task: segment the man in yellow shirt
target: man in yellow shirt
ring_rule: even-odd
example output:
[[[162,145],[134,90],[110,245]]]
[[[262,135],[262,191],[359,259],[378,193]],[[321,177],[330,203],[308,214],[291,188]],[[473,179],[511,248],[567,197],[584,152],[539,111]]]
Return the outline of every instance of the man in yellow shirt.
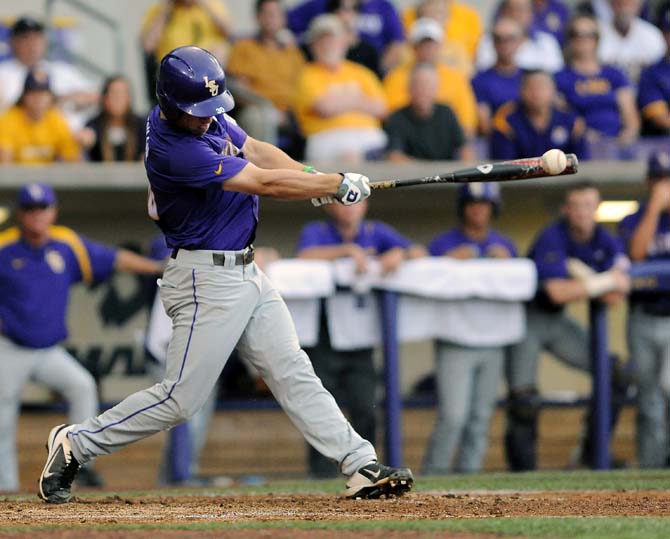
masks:
[[[423,17],[434,17],[443,25],[445,43],[459,44],[463,47],[472,62],[474,59],[478,43],[483,31],[481,19],[476,9],[455,0],[423,0],[415,7],[407,8],[403,13],[403,25],[408,33],[417,19]]]
[[[279,0],[257,0],[256,5],[256,17],[259,28],[257,36],[236,41],[231,51],[227,71],[237,103],[242,105],[242,110],[235,116],[242,126],[252,137],[277,145],[279,126],[287,126],[289,122],[287,112],[294,100],[296,88],[295,82],[305,62],[302,52],[294,43],[292,35],[286,26],[285,12]]]
[[[153,91],[155,87],[155,76],[159,60],[172,50],[180,46],[193,45],[209,50],[225,66],[230,48],[228,38],[230,34],[229,14],[222,0],[161,0],[150,6],[144,17],[140,37],[145,56],[145,69],[150,101],[155,102]]]
[[[298,81],[296,99],[294,108],[300,127],[307,140],[305,154],[308,161],[321,160],[335,160],[349,162],[360,161],[375,152],[385,149],[387,139],[379,121],[385,117],[387,110],[382,87],[374,73],[363,66],[345,59],[348,44],[342,21],[335,15],[327,14],[316,17],[310,25],[307,38],[315,60],[305,67]]]
[[[43,164],[58,161],[80,161],[80,149],[62,113],[56,108],[46,73],[41,71],[29,72],[26,78],[23,92],[17,104],[0,116],[0,163]]]
[[[437,99],[439,103],[449,105],[456,115],[468,139],[474,134],[477,122],[476,102],[472,88],[468,80],[461,72],[443,64],[439,60],[441,45],[443,38],[443,31],[439,23],[433,19],[423,18],[415,22],[409,34],[409,40],[414,46],[414,60],[398,67],[393,70],[385,77],[383,82],[388,106],[391,112],[408,105],[410,101],[409,90],[410,74],[415,63],[430,63],[434,65],[437,71],[439,80]]]

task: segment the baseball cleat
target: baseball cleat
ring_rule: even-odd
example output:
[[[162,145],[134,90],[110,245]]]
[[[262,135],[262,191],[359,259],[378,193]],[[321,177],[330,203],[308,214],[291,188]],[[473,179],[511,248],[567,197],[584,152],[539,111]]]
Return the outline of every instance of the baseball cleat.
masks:
[[[70,425],[59,425],[50,430],[46,446],[48,454],[46,463],[39,480],[39,497],[49,503],[64,503],[69,501],[71,496],[71,485],[79,469],[80,465],[73,455],[67,433],[74,427]]]
[[[393,468],[373,461],[360,468],[357,472],[350,476],[346,486],[345,497],[353,499],[376,499],[384,496],[388,498],[393,496],[398,497],[411,489],[414,481],[412,473],[409,468]]]

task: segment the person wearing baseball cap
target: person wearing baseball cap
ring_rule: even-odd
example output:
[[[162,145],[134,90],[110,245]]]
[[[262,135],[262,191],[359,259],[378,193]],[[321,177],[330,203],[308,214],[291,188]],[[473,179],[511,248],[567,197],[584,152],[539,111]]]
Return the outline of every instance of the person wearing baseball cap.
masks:
[[[670,135],[670,86],[667,81],[670,80],[670,0],[666,0],[658,6],[656,24],[661,31],[667,47],[664,55],[658,62],[647,67],[641,72],[638,88],[637,104],[642,116],[642,134],[650,136],[665,136]]]
[[[670,347],[670,293],[663,290],[643,291],[633,290],[629,298],[628,345],[631,356],[635,360],[638,385],[636,435],[637,459],[641,468],[659,468],[667,466],[668,450],[668,413],[666,403],[670,386],[668,379],[667,351]],[[666,151],[654,151],[648,157],[646,183],[649,193],[648,198],[635,213],[624,218],[619,225],[619,231],[632,262],[653,261],[670,261],[670,153]]]
[[[440,58],[443,41],[443,28],[436,20],[429,18],[420,18],[412,26],[409,33],[409,40],[413,47],[414,59],[390,71],[383,80],[384,91],[389,109],[393,112],[408,105],[411,101],[409,88],[413,66],[419,63],[429,63],[434,65],[437,72],[439,82],[437,94],[437,103],[449,105],[456,115],[461,126],[469,137],[474,134],[477,122],[476,103],[473,90],[468,80],[462,72],[443,63]]]
[[[63,395],[69,406],[69,419],[78,421],[98,412],[97,390],[93,377],[61,344],[67,337],[66,312],[70,287],[77,282],[96,282],[106,279],[115,271],[149,274],[161,273],[163,265],[128,251],[111,248],[83,237],[70,228],[55,225],[57,214],[57,198],[53,187],[46,183],[35,182],[22,186],[16,199],[15,217],[17,225],[0,232],[0,380],[0,460],[4,463],[0,468],[0,491],[16,491],[20,487],[15,442],[21,390],[29,378]],[[87,486],[100,486],[102,480],[90,469],[85,469],[80,481]]]
[[[80,161],[80,148],[71,131],[65,118],[56,106],[48,75],[45,71],[38,69],[29,72],[25,79],[22,92],[17,104],[0,116],[0,163],[38,164],[49,163],[55,161]]]
[[[29,72],[39,70],[45,72],[49,77],[52,90],[57,97],[70,126],[75,130],[81,128],[90,114],[86,109],[97,104],[99,94],[93,86],[73,64],[64,61],[47,59],[48,47],[47,30],[43,22],[33,17],[23,16],[15,21],[10,30],[10,44],[12,55],[9,59],[0,62],[0,81],[2,81],[2,92],[0,92],[0,112],[14,105],[20,97]]]

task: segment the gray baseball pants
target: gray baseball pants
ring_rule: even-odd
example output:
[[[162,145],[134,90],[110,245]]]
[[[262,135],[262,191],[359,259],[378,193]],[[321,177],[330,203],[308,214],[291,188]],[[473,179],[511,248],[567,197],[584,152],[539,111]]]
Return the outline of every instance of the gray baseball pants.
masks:
[[[638,461],[641,468],[659,468],[667,466],[668,450],[668,409],[669,389],[667,385],[668,369],[670,369],[670,316],[659,316],[646,313],[640,306],[633,306],[629,312],[628,331],[628,343],[632,359],[635,363],[638,380],[636,440]]]
[[[279,403],[306,439],[316,450],[338,462],[342,473],[348,475],[377,457],[373,446],[356,433],[315,374],[308,357],[300,347],[292,319],[280,295],[256,264],[235,265],[235,251],[225,251],[225,266],[212,265],[212,251],[180,251],[176,259],[171,259],[160,283],[161,300],[173,323],[173,333],[168,349],[165,378],[158,384],[129,396],[115,407],[74,427],[69,434],[74,455],[82,464],[99,455],[108,454],[128,444],[187,420],[204,404],[234,347],[257,369]]]
[[[19,487],[18,466],[16,448],[17,423],[20,406],[22,389],[29,379],[61,394],[69,404],[69,422],[77,422],[98,413],[98,399],[95,381],[89,372],[60,345],[42,349],[36,349],[19,346],[0,335],[0,463],[0,491],[16,491]]]
[[[428,447],[423,466],[423,472],[427,474],[448,474],[452,469],[452,459],[454,470],[461,473],[472,473],[480,470],[488,447],[488,436],[491,418],[495,407],[499,384],[501,380],[504,354],[502,347],[466,347],[451,343],[437,342],[435,346],[436,352],[436,376],[438,400],[438,417]]]

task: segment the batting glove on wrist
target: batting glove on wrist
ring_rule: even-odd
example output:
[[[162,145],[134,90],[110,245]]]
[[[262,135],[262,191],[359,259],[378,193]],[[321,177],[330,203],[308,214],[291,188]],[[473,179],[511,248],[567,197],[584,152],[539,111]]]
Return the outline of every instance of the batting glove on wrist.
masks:
[[[369,178],[361,174],[348,172],[349,173],[341,173],[343,178],[337,193],[333,196],[336,200],[345,205],[352,205],[368,198],[371,194],[371,189],[369,185]]]

